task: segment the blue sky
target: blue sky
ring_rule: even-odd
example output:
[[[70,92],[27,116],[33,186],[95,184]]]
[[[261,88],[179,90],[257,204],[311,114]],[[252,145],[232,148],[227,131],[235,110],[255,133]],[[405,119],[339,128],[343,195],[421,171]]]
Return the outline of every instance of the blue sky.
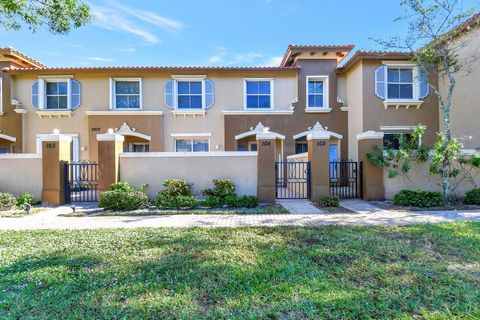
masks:
[[[357,49],[380,49],[369,37],[385,37],[403,32],[406,26],[392,21],[403,13],[398,0],[345,0],[341,1],[309,0],[139,0],[132,1],[121,0],[89,1],[96,16],[95,22],[85,27],[74,30],[66,36],[52,35],[43,30],[33,34],[26,28],[20,31],[2,31],[0,46],[12,46],[51,67],[68,66],[162,66],[207,65],[240,66],[277,65],[288,44],[355,44]],[[464,0],[465,5],[480,5],[480,0]]]

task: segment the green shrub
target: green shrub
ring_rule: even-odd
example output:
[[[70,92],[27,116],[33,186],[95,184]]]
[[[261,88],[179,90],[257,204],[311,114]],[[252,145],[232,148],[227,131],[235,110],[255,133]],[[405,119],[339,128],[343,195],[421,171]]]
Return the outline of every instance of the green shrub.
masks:
[[[221,198],[216,196],[210,195],[209,195],[199,204],[202,206],[212,208],[219,208],[223,206],[224,204]]]
[[[198,206],[200,202],[195,196],[191,195],[183,196],[184,195],[170,196],[160,193],[158,194],[156,201],[156,207],[163,209],[192,209]]]
[[[255,196],[247,195],[242,196],[238,197],[237,207],[255,208],[256,207],[258,206],[259,202],[258,198]]]
[[[127,182],[119,182],[112,184],[109,189],[109,191],[119,191],[128,192],[132,192],[135,190],[131,184]]]
[[[393,203],[395,205],[402,206],[425,207],[437,207],[446,205],[442,192],[434,192],[423,190],[402,190],[394,196]]]
[[[326,197],[321,197],[318,202],[319,207],[339,207],[340,202],[340,198],[337,196],[324,196]]]
[[[464,199],[464,203],[467,204],[476,205],[480,205],[480,188],[475,188],[477,189],[473,189],[467,192],[466,195]]]
[[[16,198],[16,208],[19,209],[23,209],[27,206],[32,206],[33,202],[33,195],[28,193],[25,193]]]
[[[202,191],[202,195],[207,196],[214,196],[222,198],[222,199],[228,196],[236,195],[235,194],[235,186],[231,179],[213,179],[212,182],[215,188],[211,189],[206,189]]]
[[[172,196],[170,197],[181,196],[191,196],[192,194],[192,185],[187,182],[187,181],[180,179],[171,179],[169,180],[165,180],[162,184],[165,188],[161,193],[166,196]]]
[[[0,211],[4,211],[12,209],[16,204],[16,200],[14,196],[12,195],[13,194],[0,192]]]
[[[148,206],[149,202],[148,196],[144,193],[140,191],[136,190],[126,192],[126,191],[120,189],[120,190],[107,191],[100,193],[99,202],[100,207],[106,210],[136,210]]]

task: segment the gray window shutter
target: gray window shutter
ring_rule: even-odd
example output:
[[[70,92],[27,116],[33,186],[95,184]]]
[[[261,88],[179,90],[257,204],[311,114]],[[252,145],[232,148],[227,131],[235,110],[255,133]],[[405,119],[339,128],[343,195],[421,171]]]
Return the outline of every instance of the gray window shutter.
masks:
[[[167,80],[165,83],[165,89],[164,98],[164,102],[167,107],[171,109],[174,109],[174,80]]]
[[[32,85],[32,92],[31,96],[32,106],[37,109],[38,109],[38,103],[39,91],[38,86],[39,88],[39,82],[37,79]]]
[[[381,66],[375,70],[375,93],[379,98],[384,99],[386,98],[386,94],[385,89],[386,85],[385,84],[386,81],[385,76],[386,72],[386,68],[385,66]]]
[[[74,79],[70,79],[71,93],[71,108],[74,109],[78,108],[80,106],[81,102],[81,87],[80,82]]]
[[[214,104],[214,95],[215,97],[214,90],[214,84],[212,80],[206,79],[205,82],[205,92],[206,96],[205,98],[206,104],[205,109],[207,109],[213,106]]]
[[[430,91],[429,80],[427,75],[424,70],[419,70],[419,98],[422,99],[426,98],[429,95]]]

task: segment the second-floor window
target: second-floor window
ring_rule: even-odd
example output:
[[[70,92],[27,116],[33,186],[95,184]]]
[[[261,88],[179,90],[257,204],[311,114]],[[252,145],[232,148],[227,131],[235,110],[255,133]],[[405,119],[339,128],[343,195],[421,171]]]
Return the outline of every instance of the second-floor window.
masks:
[[[142,109],[142,86],[141,79],[137,78],[127,79],[117,78],[115,79],[111,79],[111,87],[112,105],[112,109]]]
[[[46,81],[46,102],[45,109],[68,109],[68,83],[65,81],[52,82]]]
[[[273,80],[268,79],[262,80],[258,79],[245,79],[245,109],[254,110],[269,109],[273,109]]]
[[[389,67],[387,70],[387,99],[413,99],[414,77],[412,68],[395,68]]]
[[[40,78],[32,84],[31,100],[33,107],[40,110],[58,110],[60,111],[77,109],[80,105],[81,99],[81,88],[80,83],[78,80],[59,77],[48,77],[44,78]]]
[[[202,102],[203,98],[202,93],[202,81],[177,81],[177,109],[202,109]]]

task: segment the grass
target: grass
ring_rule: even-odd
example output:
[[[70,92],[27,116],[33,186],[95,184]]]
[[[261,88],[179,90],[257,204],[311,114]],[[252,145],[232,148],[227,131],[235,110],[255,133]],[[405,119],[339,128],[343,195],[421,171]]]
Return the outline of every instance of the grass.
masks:
[[[97,216],[142,216],[157,215],[202,214],[278,214],[289,213],[282,205],[261,205],[256,208],[231,208],[209,209],[172,210],[162,209],[143,209],[131,211],[111,211],[95,210],[90,213],[86,212],[79,212],[63,214],[62,216],[73,217],[79,217],[92,215]]]
[[[316,228],[289,227],[283,228],[244,228],[142,229],[0,232],[0,319],[272,319],[330,319],[409,318],[450,319],[454,318],[477,319],[480,315],[480,222],[463,222],[457,223],[400,227],[342,227],[328,226]]]
[[[19,217],[23,217],[23,216],[35,214],[51,209],[52,208],[46,207],[32,207],[28,214],[27,214],[25,210],[18,209],[14,209],[6,211],[0,211],[0,217],[15,217],[13,218]]]

